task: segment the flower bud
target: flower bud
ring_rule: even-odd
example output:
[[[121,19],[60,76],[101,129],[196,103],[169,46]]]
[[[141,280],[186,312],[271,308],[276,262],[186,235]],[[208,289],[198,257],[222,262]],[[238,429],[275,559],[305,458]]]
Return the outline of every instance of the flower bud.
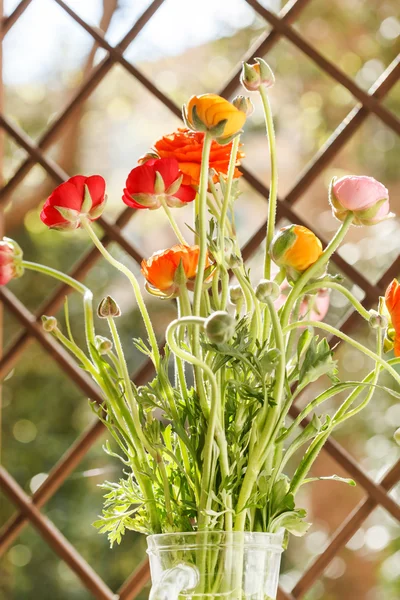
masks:
[[[243,67],[241,77],[241,82],[247,91],[257,91],[262,84],[266,87],[272,87],[276,81],[274,75],[268,64],[262,58],[255,58],[255,64],[251,65],[247,63],[243,63]]]
[[[242,299],[243,301],[244,297],[243,291],[240,285],[235,285],[237,286],[231,286],[229,289],[229,299],[232,305],[237,305]]]
[[[151,160],[155,160],[160,158],[160,156],[155,152],[150,151],[145,154],[138,159],[138,165],[142,165],[146,163],[147,161]]]
[[[121,311],[116,301],[110,296],[106,296],[100,303],[98,307],[98,316],[101,318],[113,318],[121,316]]]
[[[380,329],[378,328],[384,329],[388,327],[388,320],[386,316],[381,314],[374,310],[370,310],[369,312],[370,316],[369,321],[369,325],[374,329]]]
[[[235,332],[235,322],[234,318],[224,311],[216,311],[206,320],[204,325],[207,336],[212,343],[221,344],[230,340],[233,336]]]
[[[270,252],[273,260],[278,266],[293,270],[297,272],[302,272],[306,270],[318,260],[322,253],[322,246],[321,242],[312,231],[305,227],[297,225],[290,225],[279,230],[271,242]]]
[[[99,335],[98,334],[95,338],[95,346],[100,355],[105,355],[107,354],[112,350],[113,346],[112,342],[107,338]]]
[[[23,254],[19,245],[12,239],[5,237],[0,241],[0,285],[5,285],[12,279],[22,276],[24,270],[22,264]]]
[[[393,437],[394,437],[395,442],[400,446],[400,426],[395,432]]]
[[[272,302],[273,301],[277,300],[280,294],[280,289],[279,285],[275,282],[271,280],[262,279],[256,287],[255,294],[258,300],[263,303],[266,303],[269,298]]]
[[[56,318],[52,316],[49,317],[45,315],[44,314],[41,318],[44,331],[49,332],[49,333],[54,331],[54,330],[58,328],[58,323]]]
[[[254,107],[250,99],[250,98],[241,95],[238,95],[233,99],[232,103],[237,109],[246,114],[247,118],[248,117],[252,115],[254,111]]]
[[[224,256],[226,265],[228,269],[233,269],[241,266],[243,262],[242,258],[236,254],[235,246],[235,242],[230,238],[225,238],[224,243]]]

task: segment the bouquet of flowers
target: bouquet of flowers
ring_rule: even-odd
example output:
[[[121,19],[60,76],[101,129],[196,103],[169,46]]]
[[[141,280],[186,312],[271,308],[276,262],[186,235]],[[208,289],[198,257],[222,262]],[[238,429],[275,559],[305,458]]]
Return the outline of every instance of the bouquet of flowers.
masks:
[[[305,510],[295,504],[299,488],[317,478],[307,476],[323,445],[334,430],[365,407],[378,387],[381,371],[388,371],[399,385],[400,376],[394,367],[400,358],[384,359],[382,354],[394,348],[395,357],[400,357],[400,284],[394,279],[374,310],[368,311],[326,267],[351,226],[372,226],[390,217],[388,191],[382,184],[367,176],[350,176],[332,180],[328,199],[340,225],[325,249],[314,233],[303,226],[291,225],[275,232],[278,181],[274,129],[268,93],[275,79],[266,62],[257,58],[254,64],[244,64],[241,81],[246,90],[259,94],[264,109],[271,167],[271,176],[263,279],[253,282],[242,258],[236,234],[234,205],[240,193],[240,159],[244,156],[239,134],[252,111],[251,99],[240,95],[231,102],[211,93],[192,97],[183,109],[184,128],[162,138],[128,175],[122,201],[135,210],[163,210],[178,240],[174,247],[156,252],[140,266],[148,293],[160,299],[176,299],[177,317],[168,325],[164,341],[157,340],[138,278],[103,246],[93,225],[106,206],[105,181],[100,175],[73,177],[55,189],[40,212],[43,223],[56,231],[84,230],[106,260],[129,279],[147,334],[146,339],[134,339],[135,346],[153,362],[155,377],[144,385],[136,385],[131,379],[117,327],[120,310],[116,301],[109,295],[98,304],[97,317],[107,320],[110,338],[96,335],[92,292],[81,283],[49,267],[25,261],[17,244],[6,237],[0,244],[0,284],[5,284],[28,268],[66,282],[83,297],[86,348],[76,344],[66,305],[64,327],[53,316],[43,316],[43,327],[63,345],[98,385],[104,404],[91,406],[108,430],[114,445],[107,443],[104,450],[124,463],[122,480],[104,483],[105,501],[103,515],[94,525],[107,534],[111,543],[119,542],[127,529],[152,534],[178,532],[287,532],[300,536],[308,530]],[[343,295],[376,332],[376,349],[366,347],[322,320],[327,310],[328,296],[332,288]],[[360,381],[341,381],[326,334],[334,336],[374,360],[374,369]],[[291,420],[288,414],[294,402],[310,384],[324,377],[325,388]],[[190,202],[193,206],[193,224],[181,232],[172,213]],[[344,392],[348,394],[334,414],[324,413],[324,402]],[[291,478],[285,473],[289,461],[301,449],[305,450]],[[398,392],[383,388],[398,397]]]

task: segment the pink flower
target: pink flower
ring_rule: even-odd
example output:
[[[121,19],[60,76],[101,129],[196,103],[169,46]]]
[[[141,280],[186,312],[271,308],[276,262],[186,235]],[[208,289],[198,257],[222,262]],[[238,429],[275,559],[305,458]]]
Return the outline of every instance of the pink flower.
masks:
[[[359,225],[373,225],[383,220],[394,216],[390,211],[388,190],[383,184],[371,177],[365,176],[346,176],[337,180],[334,178],[331,183],[330,190],[330,201],[334,215],[342,222],[350,211],[354,213],[354,224]]]
[[[322,321],[328,312],[330,303],[330,296],[329,291],[325,288],[321,288],[315,295],[309,296],[305,296],[301,303],[299,317],[304,318],[315,321]],[[286,280],[285,280],[281,286],[281,294],[274,304],[277,310],[282,307],[286,300],[287,292],[291,290]]]
[[[17,243],[8,238],[3,238],[0,242],[0,285],[6,285],[11,279],[16,278],[22,275],[23,271],[22,265],[20,264],[22,259],[22,252]]]

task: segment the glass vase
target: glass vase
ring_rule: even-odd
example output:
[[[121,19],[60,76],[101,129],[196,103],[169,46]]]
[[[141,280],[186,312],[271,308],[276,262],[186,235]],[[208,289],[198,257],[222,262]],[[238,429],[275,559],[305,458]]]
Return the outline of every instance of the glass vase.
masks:
[[[276,600],[283,538],[283,533],[263,533],[219,532],[213,532],[160,534],[147,537],[152,581],[150,600],[216,599],[239,600]]]

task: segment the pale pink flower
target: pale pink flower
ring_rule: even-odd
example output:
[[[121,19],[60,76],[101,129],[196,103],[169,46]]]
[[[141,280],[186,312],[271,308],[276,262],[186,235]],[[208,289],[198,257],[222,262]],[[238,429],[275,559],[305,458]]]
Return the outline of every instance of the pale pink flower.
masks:
[[[390,213],[389,198],[389,194],[387,188],[381,183],[371,177],[365,176],[345,176],[340,179],[332,181],[330,192],[330,202],[332,206],[334,214],[339,220],[344,220],[349,211],[353,212],[355,216],[354,223],[358,225],[373,225],[394,215]]]

